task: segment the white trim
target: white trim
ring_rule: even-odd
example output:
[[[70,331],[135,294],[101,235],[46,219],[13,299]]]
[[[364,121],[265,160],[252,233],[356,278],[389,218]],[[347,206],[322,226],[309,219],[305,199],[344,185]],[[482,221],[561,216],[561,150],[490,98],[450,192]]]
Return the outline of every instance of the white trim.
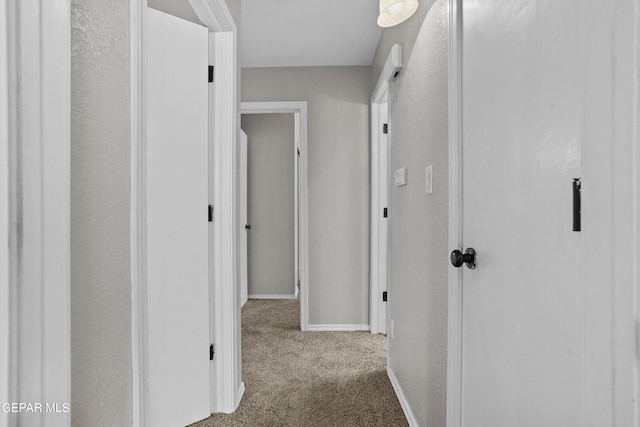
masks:
[[[244,382],[241,382],[238,388],[236,395],[236,401],[239,402],[242,400],[242,396],[243,397],[246,390]]]
[[[0,48],[0,243],[0,375],[0,402],[10,402],[10,379],[11,375],[10,364],[10,323],[11,319],[10,288],[10,275],[9,271],[10,261],[9,234],[10,236],[9,219],[10,188],[9,183],[9,135],[8,131],[9,121],[8,82],[8,69],[9,57],[7,49],[7,30],[6,7],[0,7]],[[0,410],[0,427],[7,427],[9,422],[9,414]]]
[[[589,16],[591,22],[586,22],[588,52],[584,75],[585,87],[583,96],[585,108],[582,140],[583,146],[583,226],[582,271],[585,306],[584,311],[588,313],[584,340],[589,359],[585,363],[588,377],[591,381],[606,373],[603,384],[611,387],[604,394],[585,386],[584,396],[585,418],[601,424],[609,420],[601,418],[602,410],[598,411],[598,405],[603,397],[614,404],[608,414],[616,427],[639,425],[638,402],[638,338],[639,258],[638,203],[640,199],[638,175],[640,145],[638,107],[639,89],[640,1],[626,2],[602,2]],[[612,347],[602,351],[603,342],[612,343]]]
[[[640,315],[640,119],[638,119],[640,111],[640,82],[638,77],[640,73],[640,1],[634,0],[635,11],[633,15],[634,23],[634,35],[633,40],[634,44],[633,67],[635,77],[633,95],[633,106],[632,111],[633,123],[632,146],[633,150],[632,181],[633,202],[632,211],[632,239],[633,243],[632,256],[632,282],[634,286],[633,293],[635,297],[633,305],[633,314],[630,325],[636,326],[633,330],[635,346],[633,350],[634,355],[640,354],[640,343],[638,339],[640,335],[640,326],[636,321]],[[634,425],[640,425],[640,362],[634,357],[634,386],[633,403]]]
[[[402,46],[399,44],[394,44],[391,48],[384,65],[377,83],[376,87],[373,92],[373,95],[371,99],[371,103],[378,103],[381,101],[381,97],[384,93],[386,89],[382,86],[386,86],[396,78],[402,67]]]
[[[70,34],[69,2],[43,2],[36,0],[10,0],[5,3],[7,26],[2,26],[2,31],[7,31],[8,67],[8,103],[9,187],[9,254],[10,258],[9,299],[9,361],[9,402],[70,402],[70,228],[69,219]],[[70,424],[70,413],[63,413],[51,418],[41,414],[14,414],[8,414],[8,425],[61,426]]]
[[[240,383],[239,372],[241,362],[240,337],[240,290],[237,284],[236,268],[236,180],[236,36],[235,32],[211,33],[212,63],[215,67],[214,102],[213,120],[214,126],[213,142],[214,154],[214,179],[212,183],[214,191],[213,203],[214,207],[214,284],[212,296],[212,313],[214,332],[214,342],[218,350],[213,364],[214,368],[213,377],[217,383],[212,411],[229,413],[235,411],[239,403],[234,400]]]
[[[462,248],[462,156],[462,71],[461,67],[462,43],[462,0],[449,0],[449,115],[449,250]],[[447,427],[461,427],[462,389],[461,379],[462,351],[462,270],[454,268],[449,264],[448,283],[448,337],[447,360]]]
[[[289,300],[296,299],[296,295],[294,294],[287,295],[287,294],[281,295],[283,294],[251,294],[247,297],[250,299],[262,299],[283,300]]]
[[[140,0],[132,3],[130,10],[130,66],[131,152],[131,168],[130,237],[132,317],[132,374],[133,426],[148,427],[151,423],[148,415],[149,401],[148,360],[147,288],[146,275],[147,271],[146,226],[146,102],[146,20],[147,0]]]
[[[394,390],[408,422],[410,427],[418,427],[418,424],[411,410],[410,406],[402,389],[399,382],[392,369],[389,366],[387,369],[387,373]]]
[[[238,406],[244,386],[240,378],[241,367],[240,352],[240,319],[239,294],[235,274],[235,175],[237,72],[237,43],[236,28],[229,10],[224,0],[190,0],[190,4],[212,34],[210,38],[210,58],[216,66],[216,86],[220,89],[215,91],[213,103],[215,130],[212,141],[215,161],[214,176],[211,185],[215,184],[214,249],[214,259],[215,263],[211,306],[212,316],[213,341],[216,346],[216,357],[212,365],[212,391],[211,412],[233,412]],[[131,112],[132,177],[131,182],[132,334],[134,425],[148,427],[148,383],[146,269],[146,241],[145,206],[146,192],[146,109],[145,105],[146,93],[145,77],[146,73],[145,48],[147,0],[136,0],[131,7]]]
[[[299,170],[300,204],[299,224],[300,232],[300,256],[299,260],[300,278],[300,326],[302,331],[308,330],[308,297],[309,282],[308,273],[308,217],[308,139],[307,128],[308,124],[307,105],[307,101],[292,101],[288,102],[241,102],[241,114],[268,114],[289,113],[300,114],[300,159]]]
[[[225,1],[223,0],[188,0],[191,6],[198,17],[202,21],[203,25],[209,29],[209,32],[217,33],[222,32],[236,32],[237,30],[235,23]]]
[[[370,109],[371,113],[371,129],[370,152],[371,156],[370,193],[370,289],[370,308],[369,319],[372,334],[385,333],[387,329],[386,320],[381,322],[381,317],[388,318],[382,315],[389,310],[382,304],[389,304],[382,301],[382,294],[388,287],[388,244],[384,248],[381,243],[381,233],[385,230],[383,221],[388,223],[388,219],[382,218],[382,211],[385,207],[381,201],[382,181],[388,181],[381,177],[380,168],[381,162],[389,158],[380,151],[381,138],[390,136],[382,133],[383,122],[379,119],[385,110],[388,118],[390,116],[388,102],[390,83],[396,77],[402,66],[402,47],[398,44],[394,44],[391,49],[372,95]]]
[[[318,324],[316,325],[308,325],[307,330],[308,331],[320,332],[325,331],[338,331],[349,332],[370,331],[370,326],[366,324]]]

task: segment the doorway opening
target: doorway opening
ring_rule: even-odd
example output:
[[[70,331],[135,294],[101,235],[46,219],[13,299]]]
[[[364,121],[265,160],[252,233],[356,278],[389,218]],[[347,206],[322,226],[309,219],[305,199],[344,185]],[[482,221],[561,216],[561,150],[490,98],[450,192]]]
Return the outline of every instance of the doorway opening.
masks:
[[[370,318],[371,334],[387,334],[388,268],[389,244],[388,246],[389,226],[388,219],[389,213],[389,141],[390,128],[389,91],[391,82],[397,77],[402,65],[402,51],[400,45],[396,44],[392,47],[371,99],[371,206],[370,219],[371,223],[370,236]]]
[[[241,138],[240,159],[240,270],[241,294],[249,297],[273,299],[300,299],[300,329],[306,332],[308,325],[308,276],[307,272],[308,248],[307,177],[307,102],[243,102],[240,107],[244,126],[248,132],[248,144]],[[269,128],[293,134],[292,143],[280,146],[247,148],[251,143],[253,130],[266,129],[267,122],[271,122]],[[247,178],[247,171],[255,166],[251,159],[270,157],[282,164],[280,168],[266,162],[260,162],[258,176]],[[292,168],[293,182],[275,184],[268,182],[281,178],[287,167]],[[259,285],[251,282],[252,275],[258,275],[263,279]],[[282,203],[290,205],[293,209],[273,209]],[[280,212],[290,215],[289,221],[285,218],[279,218]],[[293,254],[293,259],[283,256],[282,252]],[[281,261],[272,262],[271,255],[277,256]],[[287,227],[287,223],[293,223],[293,229]],[[290,232],[290,237],[279,235]],[[293,277],[293,287],[290,281],[287,277]],[[269,247],[272,243],[277,243],[277,247]],[[251,221],[261,221],[260,225]]]

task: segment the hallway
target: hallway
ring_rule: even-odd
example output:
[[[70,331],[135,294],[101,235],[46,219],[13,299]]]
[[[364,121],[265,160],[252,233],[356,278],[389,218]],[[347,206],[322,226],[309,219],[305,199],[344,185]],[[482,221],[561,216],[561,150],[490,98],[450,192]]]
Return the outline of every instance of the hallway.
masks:
[[[295,300],[249,300],[242,310],[242,349],[243,377],[247,390],[235,414],[215,414],[209,418],[193,425],[194,427],[225,426],[399,426],[408,425],[386,373],[385,337],[364,332],[300,332],[299,327],[299,302]]]

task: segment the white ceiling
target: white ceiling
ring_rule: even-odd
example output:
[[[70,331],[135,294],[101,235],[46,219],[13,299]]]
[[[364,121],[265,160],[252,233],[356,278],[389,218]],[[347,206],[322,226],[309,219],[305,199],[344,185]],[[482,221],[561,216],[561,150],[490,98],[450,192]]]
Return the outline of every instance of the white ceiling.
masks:
[[[376,24],[378,12],[378,0],[242,0],[240,46],[241,62],[243,67],[324,66],[371,65],[382,31]],[[149,6],[188,20],[200,23],[189,4],[188,0],[148,0]]]
[[[241,58],[243,67],[327,66],[356,65],[371,65],[382,31],[377,25],[378,0],[242,0],[241,33]]]

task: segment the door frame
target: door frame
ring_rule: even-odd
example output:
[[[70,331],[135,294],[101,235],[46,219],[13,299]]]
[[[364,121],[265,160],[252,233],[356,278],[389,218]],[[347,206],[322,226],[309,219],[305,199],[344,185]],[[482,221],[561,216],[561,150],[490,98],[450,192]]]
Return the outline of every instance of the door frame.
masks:
[[[462,250],[462,170],[461,166],[462,154],[462,43],[462,0],[449,0],[449,106],[449,204],[448,208],[449,214],[449,250],[457,249]],[[447,368],[447,425],[453,427],[462,427],[461,411],[462,401],[462,269],[454,268],[449,264],[448,275],[448,323]]]
[[[284,114],[288,113],[299,114],[300,120],[300,158],[298,175],[299,185],[299,219],[298,223],[300,241],[299,245],[300,305],[300,327],[303,332],[308,330],[309,285],[308,274],[308,162],[308,140],[307,130],[308,118],[306,101],[289,101],[287,102],[241,102],[241,114]]]
[[[215,91],[210,84],[210,128],[215,123],[214,131],[209,133],[209,147],[210,193],[214,193],[213,204],[215,208],[213,231],[210,235],[210,286],[210,334],[215,347],[215,357],[211,365],[211,413],[219,412],[232,413],[237,407],[244,392],[244,384],[241,380],[239,289],[236,282],[235,233],[235,162],[237,115],[237,29],[225,0],[188,0],[194,12],[209,30],[209,61],[215,68]],[[130,7],[131,50],[130,54],[131,78],[130,98],[131,104],[131,256],[133,395],[133,420],[135,426],[149,426],[148,406],[148,368],[146,228],[146,113],[146,22],[147,0],[136,0]]]
[[[382,293],[388,289],[388,267],[389,245],[381,243],[381,236],[384,231],[384,221],[387,221],[387,234],[389,233],[388,226],[388,218],[383,219],[382,215],[383,209],[388,208],[387,204],[381,202],[382,182],[387,181],[387,198],[390,172],[388,167],[386,177],[382,176],[381,163],[385,161],[389,164],[389,152],[382,154],[380,147],[383,131],[384,120],[380,120],[383,115],[387,116],[386,123],[390,125],[390,117],[389,94],[392,81],[396,78],[402,67],[402,46],[395,43],[391,48],[370,101],[371,122],[370,156],[371,154],[370,209],[370,310],[369,318],[371,334],[387,333],[388,303],[382,300]],[[385,135],[389,139],[389,132]]]
[[[3,6],[0,10],[0,37],[0,171],[4,171],[0,175],[0,235],[4,242],[9,241],[10,231],[10,206],[13,202],[10,198],[9,167],[9,109],[8,90],[9,58],[7,38],[8,34],[7,27],[7,8]],[[10,301],[11,277],[9,272],[11,261],[10,249],[8,244],[1,244],[0,249],[0,305],[0,354],[0,402],[10,402],[11,354],[10,342],[11,338],[11,305]],[[9,413],[0,412],[0,426],[5,427],[9,424]]]
[[[4,266],[0,281],[3,320],[0,330],[0,376],[2,387],[0,394],[3,402],[45,402],[70,403],[71,370],[70,317],[70,4],[63,1],[9,0],[4,2],[0,14],[1,25],[0,48],[0,103],[0,129],[0,162],[3,175],[0,179],[0,194],[3,200],[0,217],[3,246],[0,252],[0,265]],[[68,411],[49,418],[28,414],[30,425],[69,426],[70,416]],[[25,416],[18,413],[0,413],[0,425],[18,425]]]
[[[583,143],[583,212],[589,212],[583,220],[582,266],[585,312],[592,313],[586,324],[585,348],[594,358],[585,368],[591,382],[599,379],[611,385],[603,391],[585,387],[585,416],[596,421],[604,414],[593,413],[599,407],[592,403],[604,399],[612,402],[612,408],[603,416],[615,426],[638,425],[640,379],[636,356],[640,349],[636,338],[640,332],[636,320],[640,312],[640,120],[637,113],[640,109],[640,86],[638,82],[640,73],[640,0],[621,6],[612,1],[601,2],[598,7],[602,10],[589,16],[608,17],[612,30],[592,34],[594,50],[589,52],[586,79],[610,79],[612,85],[593,85],[585,90],[585,99],[592,99],[583,105],[586,116],[606,123],[606,131],[591,127],[587,118]],[[463,33],[462,0],[449,0],[449,250],[462,249],[463,240],[462,137],[462,39]],[[447,426],[462,427],[461,411],[462,407],[462,270],[449,266],[447,380]],[[611,204],[599,203],[589,194],[597,189],[599,194],[611,194]],[[608,303],[609,310],[601,310],[603,297]],[[611,283],[610,288],[603,287],[601,283]]]

